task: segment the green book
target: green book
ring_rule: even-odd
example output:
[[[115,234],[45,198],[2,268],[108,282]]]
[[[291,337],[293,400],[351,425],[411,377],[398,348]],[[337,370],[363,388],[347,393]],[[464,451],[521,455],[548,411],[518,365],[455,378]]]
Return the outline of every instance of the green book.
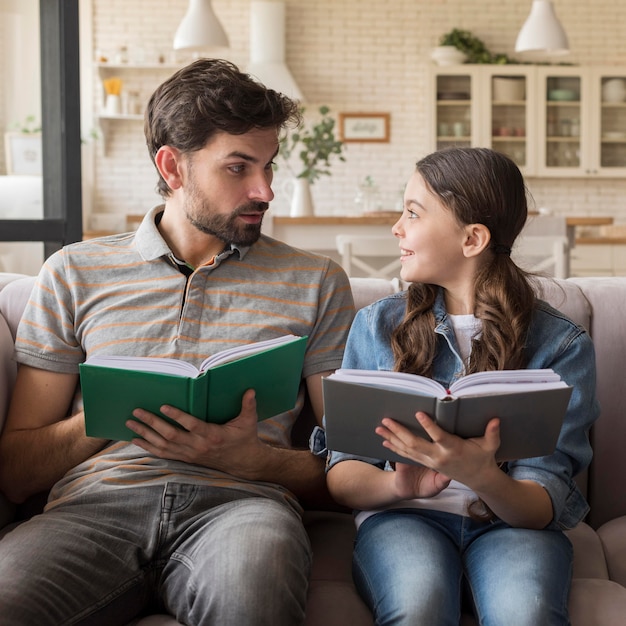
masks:
[[[117,440],[129,440],[137,435],[125,426],[125,421],[133,419],[132,410],[141,408],[167,419],[158,409],[166,403],[205,421],[222,424],[237,416],[241,410],[242,396],[247,389],[255,389],[259,421],[292,409],[295,405],[300,384],[307,337],[287,335],[275,339],[238,346],[218,353],[206,359],[199,368],[177,359],[104,355],[92,357],[79,366],[87,435]]]

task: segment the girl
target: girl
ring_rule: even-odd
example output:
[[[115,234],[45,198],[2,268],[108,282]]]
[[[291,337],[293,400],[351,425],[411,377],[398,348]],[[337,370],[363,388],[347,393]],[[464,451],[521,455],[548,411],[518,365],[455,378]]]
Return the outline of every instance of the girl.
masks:
[[[562,530],[575,526],[589,509],[572,478],[591,462],[588,432],[599,411],[595,396],[595,363],[592,342],[584,330],[536,297],[528,276],[510,260],[511,248],[527,217],[526,189],[519,169],[508,157],[484,148],[454,148],[433,153],[420,161],[405,190],[403,214],[392,229],[401,249],[402,278],[411,283],[407,291],[384,299],[360,311],[353,322],[342,366],[348,368],[403,371],[432,377],[447,387],[458,377],[477,371],[523,368],[553,368],[574,390],[555,452],[549,456],[497,464],[494,457],[499,445],[498,417],[490,421],[482,437],[464,440],[443,431],[423,412],[414,416],[433,441],[411,435],[409,431],[387,418],[377,430],[387,448],[421,465],[397,463],[394,467],[379,461],[331,451],[328,460],[328,486],[337,501],[356,510],[357,536],[352,564],[356,587],[373,612],[377,625],[459,625],[464,596],[469,599],[480,624],[527,626],[568,624],[568,598],[572,565],[572,546]]]

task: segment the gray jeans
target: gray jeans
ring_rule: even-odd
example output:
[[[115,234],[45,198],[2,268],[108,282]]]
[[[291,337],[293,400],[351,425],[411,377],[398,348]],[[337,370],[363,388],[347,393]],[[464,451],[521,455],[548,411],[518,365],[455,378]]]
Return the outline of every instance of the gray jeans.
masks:
[[[172,483],[166,486],[112,490],[63,504],[18,526],[0,541],[0,622],[17,626],[53,626],[69,624],[121,626],[148,609],[166,611],[185,624],[231,626],[291,626],[303,623],[310,562],[310,546],[299,515],[285,503],[230,490]]]

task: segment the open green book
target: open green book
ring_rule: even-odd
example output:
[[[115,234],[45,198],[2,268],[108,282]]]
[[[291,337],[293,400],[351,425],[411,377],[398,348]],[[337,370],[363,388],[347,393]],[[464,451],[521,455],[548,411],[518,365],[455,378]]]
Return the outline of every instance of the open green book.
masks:
[[[429,438],[414,416],[418,410],[429,414],[442,429],[464,438],[481,437],[488,422],[495,417],[499,417],[501,444],[495,458],[500,461],[548,455],[554,451],[573,390],[552,369],[529,369],[480,372],[460,378],[448,390],[434,380],[412,374],[398,372],[341,369],[323,379],[323,391],[327,448],[366,457],[410,463],[382,445],[383,439],[374,432],[385,416],[394,419],[420,437]]]
[[[259,421],[292,409],[295,405],[300,384],[307,337],[287,335],[274,339],[238,346],[218,353],[206,359],[199,368],[177,359],[105,355],[92,357],[79,366],[87,435],[117,440],[128,440],[137,436],[124,425],[135,408],[142,408],[161,416],[160,407],[165,404],[174,406],[205,421],[222,424],[240,414],[242,396],[247,389],[255,389]]]

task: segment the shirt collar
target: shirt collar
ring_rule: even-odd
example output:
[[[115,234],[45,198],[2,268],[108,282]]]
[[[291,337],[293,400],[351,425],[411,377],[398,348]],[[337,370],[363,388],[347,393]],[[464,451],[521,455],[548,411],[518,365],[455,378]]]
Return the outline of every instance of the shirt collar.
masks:
[[[148,211],[135,233],[135,245],[138,252],[144,261],[151,261],[163,257],[168,257],[173,254],[171,250],[159,231],[156,224],[157,217],[164,211],[164,205],[159,205]],[[231,243],[223,252],[216,256],[216,265],[226,257],[237,251],[241,260],[245,257],[251,246],[238,246]]]

